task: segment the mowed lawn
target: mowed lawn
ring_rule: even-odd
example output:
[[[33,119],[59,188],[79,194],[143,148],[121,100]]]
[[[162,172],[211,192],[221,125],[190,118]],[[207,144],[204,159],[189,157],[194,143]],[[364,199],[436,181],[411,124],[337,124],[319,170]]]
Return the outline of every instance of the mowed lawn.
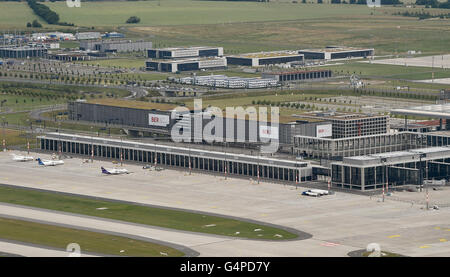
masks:
[[[162,252],[172,257],[183,256],[182,252],[172,248],[154,243],[132,239],[124,237],[82,230],[37,223],[0,217],[0,238],[10,240],[42,245],[66,250],[67,246],[72,243],[77,243],[80,247],[81,254],[86,253],[102,254],[120,256],[129,256],[159,257],[166,256],[160,253]]]
[[[173,229],[221,235],[240,238],[279,240],[292,239],[297,237],[297,235],[284,230],[268,226],[237,220],[222,217],[162,208],[157,208],[132,204],[101,200],[86,197],[69,195],[51,192],[45,192],[29,189],[0,186],[0,202],[36,207],[67,212],[113,219]]]
[[[119,2],[82,2],[81,8],[68,8],[65,2],[45,3],[60,15],[62,21],[74,23],[79,26],[109,26],[126,25],[125,22],[129,17],[134,15],[140,17],[141,21],[138,25],[145,26],[174,25],[209,24],[216,24],[238,22],[271,21],[322,18],[355,14],[370,14],[371,10],[363,5],[355,5],[349,6],[345,5],[327,6],[323,8],[316,5],[306,5],[290,3],[271,3],[216,1],[167,0],[162,1],[145,1],[131,2],[127,1]]]

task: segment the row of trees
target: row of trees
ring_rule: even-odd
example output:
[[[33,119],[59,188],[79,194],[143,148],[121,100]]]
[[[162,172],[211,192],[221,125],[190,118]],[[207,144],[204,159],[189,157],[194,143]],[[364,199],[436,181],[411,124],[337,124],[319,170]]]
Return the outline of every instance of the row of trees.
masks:
[[[418,17],[419,19],[438,18],[444,19],[445,18],[450,18],[450,13],[446,14],[442,14],[434,15],[424,11],[418,12],[412,12],[407,11],[403,12],[399,12],[394,15],[400,15],[408,17]]]
[[[55,24],[65,26],[74,26],[74,24],[65,22],[61,22],[59,21],[60,19],[58,14],[45,5],[37,2],[36,0],[27,0],[28,6],[32,9],[34,13],[40,17],[46,22],[49,24]]]
[[[450,0],[447,0],[447,2],[440,2],[437,0],[416,0],[416,5],[424,5],[428,7],[434,8],[449,9],[450,9]]]
[[[37,3],[36,0],[27,0],[27,2],[29,6],[34,12],[37,15],[43,19],[49,24],[57,24],[59,21],[59,15],[43,4]]]

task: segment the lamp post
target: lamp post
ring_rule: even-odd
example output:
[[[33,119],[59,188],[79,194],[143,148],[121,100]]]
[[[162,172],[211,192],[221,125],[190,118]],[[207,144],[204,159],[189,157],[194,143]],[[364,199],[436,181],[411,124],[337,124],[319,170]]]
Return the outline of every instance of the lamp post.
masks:
[[[94,152],[93,137],[93,126],[90,126],[91,134],[91,163],[93,163],[94,156]]]
[[[5,129],[5,118],[6,117],[2,116],[2,127],[3,137],[2,141],[3,149],[4,153],[6,150],[6,144]]]

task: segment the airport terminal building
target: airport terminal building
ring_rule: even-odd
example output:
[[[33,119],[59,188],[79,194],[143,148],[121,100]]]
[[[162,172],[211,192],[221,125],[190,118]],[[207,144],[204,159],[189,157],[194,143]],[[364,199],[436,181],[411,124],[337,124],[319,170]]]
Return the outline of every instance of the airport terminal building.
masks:
[[[389,184],[389,187],[393,187],[405,185],[420,185],[424,179],[448,179],[450,175],[450,146],[443,146],[441,147],[435,147],[414,149],[406,151],[401,151],[360,156],[348,157],[344,158],[342,162],[336,162],[331,164],[332,180],[332,185],[337,187],[364,191],[382,188],[384,184]]]
[[[106,159],[137,162],[167,167],[181,168],[185,170],[203,171],[225,176],[230,175],[245,177],[256,180],[263,179],[273,181],[296,183],[313,180],[312,168],[310,164],[304,161],[277,159],[261,156],[209,151],[192,148],[168,146],[109,138],[84,136],[71,134],[55,133],[49,133],[36,137],[41,150],[91,157]]]

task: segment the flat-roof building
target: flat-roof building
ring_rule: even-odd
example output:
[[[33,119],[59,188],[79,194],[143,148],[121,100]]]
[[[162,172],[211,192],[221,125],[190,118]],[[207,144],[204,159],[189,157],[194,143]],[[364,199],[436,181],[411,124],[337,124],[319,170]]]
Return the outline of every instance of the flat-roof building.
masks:
[[[374,56],[374,48],[361,48],[338,46],[327,46],[326,48],[318,49],[305,49],[297,51],[299,54],[303,54],[305,59],[310,59],[331,60],[341,59],[356,58],[365,58]]]
[[[45,47],[36,47],[23,46],[19,47],[0,47],[0,57],[3,58],[14,58],[21,59],[26,58],[45,57],[47,53],[47,48]]]
[[[376,189],[380,189],[384,186],[394,187],[405,185],[421,185],[424,179],[448,179],[450,175],[450,146],[443,146],[439,147],[422,148],[409,150],[350,157],[345,157],[342,162],[333,162],[331,171],[332,177],[331,184],[336,187],[366,191]]]
[[[148,55],[148,58],[157,59],[177,59],[184,58],[207,57],[219,57],[223,56],[223,47],[213,47],[203,46],[201,47],[184,47],[170,48],[150,49],[147,51]]]
[[[196,58],[188,59],[166,60],[146,60],[146,69],[152,71],[170,72],[174,73],[184,71],[190,71],[212,69],[223,69],[227,67],[227,60],[223,57],[217,57],[213,58],[202,58],[204,59]]]
[[[311,112],[307,113],[301,114],[302,117],[309,118],[318,118],[331,121],[333,125],[333,138],[343,138],[369,135],[382,134],[389,132],[389,116],[385,115],[377,115],[354,113],[330,112]]]
[[[175,104],[142,102],[112,99],[96,99],[87,101],[76,101],[68,103],[68,116],[70,120],[90,122],[102,125],[109,125],[122,128],[134,132],[171,136],[173,127],[178,123],[178,127],[183,126],[183,133],[190,134],[192,139],[200,138],[200,143],[204,138],[202,131],[215,117],[211,113],[203,111],[181,111]],[[221,121],[217,122],[218,126],[222,126],[221,130],[215,130],[212,138],[208,137],[209,141],[213,140],[217,142],[228,140],[232,143],[258,146],[263,141],[273,140],[278,142],[282,147],[292,149],[294,136],[301,135],[324,137],[331,137],[331,122],[320,119],[305,119],[289,116],[279,116],[278,124],[274,125],[269,118],[260,118],[255,113],[253,118],[250,112],[240,117],[236,116],[231,117],[224,112]],[[172,111],[176,111],[174,117]]]
[[[86,50],[104,52],[132,52],[145,51],[152,48],[152,42],[146,41],[141,41],[119,40],[85,40],[80,42],[80,50]]]
[[[175,82],[186,84],[204,86],[223,88],[239,89],[242,88],[261,88],[274,87],[278,86],[278,81],[274,79],[270,78],[250,78],[234,77],[230,77],[223,75],[209,75],[205,76],[186,77],[175,79]]]
[[[261,66],[280,64],[290,63],[291,62],[295,62],[302,63],[304,60],[304,55],[300,54],[295,51],[276,51],[272,52],[268,52],[250,53],[230,56],[226,56],[228,64],[248,66],[256,67]]]
[[[264,179],[290,183],[307,181],[313,179],[312,166],[307,162],[294,160],[278,159],[255,155],[249,155],[203,150],[194,148],[180,147],[109,138],[60,133],[48,133],[38,136],[40,150],[67,153],[88,157],[99,157],[105,159],[120,160],[138,162],[167,167],[183,168],[187,170],[210,172],[214,174],[232,175],[256,179]]]
[[[332,76],[332,71],[330,70],[302,70],[298,71],[294,71],[276,72],[266,72],[262,73],[262,77],[265,78],[271,78],[275,79],[280,82],[286,82],[305,81],[309,80],[318,79],[331,78]]]

